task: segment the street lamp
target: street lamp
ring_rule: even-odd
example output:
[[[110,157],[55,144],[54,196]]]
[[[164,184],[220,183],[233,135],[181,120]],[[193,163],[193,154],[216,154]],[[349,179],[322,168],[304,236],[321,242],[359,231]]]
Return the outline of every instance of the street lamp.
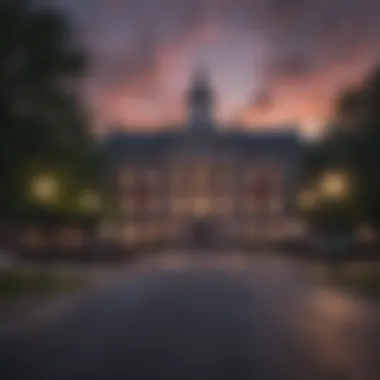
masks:
[[[348,177],[345,173],[339,172],[328,172],[323,175],[320,181],[319,188],[322,196],[327,199],[337,201],[345,199],[348,195],[350,190],[350,185]]]
[[[316,191],[310,189],[300,191],[297,197],[297,204],[299,208],[303,211],[310,211],[314,210],[317,205],[318,199],[316,192]]]
[[[32,199],[39,203],[46,204],[52,204],[58,200],[59,192],[59,184],[58,179],[54,176],[50,174],[42,174],[33,178],[30,187],[30,192]]]
[[[95,212],[100,210],[102,206],[102,201],[101,196],[96,192],[91,190],[87,190],[82,192],[79,196],[79,204],[82,210],[86,212]]]

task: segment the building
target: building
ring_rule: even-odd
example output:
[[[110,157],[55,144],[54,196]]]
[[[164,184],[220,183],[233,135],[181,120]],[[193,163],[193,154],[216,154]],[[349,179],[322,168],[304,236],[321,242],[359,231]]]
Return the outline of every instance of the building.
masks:
[[[109,137],[108,146],[114,161],[120,204],[118,219],[118,236],[126,244],[139,244],[153,242],[165,242],[191,244],[201,241],[216,244],[263,241],[278,241],[291,236],[296,227],[292,206],[298,179],[301,148],[301,142],[295,130],[284,130],[280,132],[244,132],[231,129],[218,130],[213,118],[213,95],[206,76],[198,74],[188,94],[188,119],[186,127],[176,131],[147,134],[116,133]]]

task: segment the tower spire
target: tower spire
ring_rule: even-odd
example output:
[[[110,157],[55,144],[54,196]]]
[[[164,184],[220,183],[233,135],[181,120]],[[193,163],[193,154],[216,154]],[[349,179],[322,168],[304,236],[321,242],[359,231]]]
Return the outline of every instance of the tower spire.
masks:
[[[189,116],[188,123],[191,131],[204,131],[211,130],[213,126],[213,117],[212,113],[213,99],[213,93],[209,81],[209,77],[208,70],[200,66],[195,72],[193,81],[188,94],[188,100]]]

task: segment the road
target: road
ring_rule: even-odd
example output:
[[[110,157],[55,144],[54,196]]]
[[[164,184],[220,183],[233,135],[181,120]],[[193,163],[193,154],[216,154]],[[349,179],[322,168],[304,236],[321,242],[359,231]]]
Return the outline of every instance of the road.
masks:
[[[378,359],[380,351],[380,315],[376,305],[345,293],[317,286],[308,280],[307,273],[296,263],[271,254],[250,258],[237,252],[230,255],[169,254],[145,260],[132,271],[128,269],[102,288],[97,289],[41,322],[0,337],[0,379],[69,379],[73,380],[166,379],[185,379],[328,380],[378,380],[380,376],[380,364]]]

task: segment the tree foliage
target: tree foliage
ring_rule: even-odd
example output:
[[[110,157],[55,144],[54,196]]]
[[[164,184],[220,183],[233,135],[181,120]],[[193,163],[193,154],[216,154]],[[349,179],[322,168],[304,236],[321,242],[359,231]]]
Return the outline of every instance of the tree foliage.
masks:
[[[311,149],[307,161],[307,179],[315,178],[324,171],[333,168],[342,168],[350,172],[353,180],[354,198],[354,204],[355,212],[351,214],[354,218],[353,223],[370,223],[378,228],[380,227],[380,177],[379,173],[380,157],[380,67],[368,76],[361,87],[348,89],[342,92],[337,101],[335,123],[324,139]]]
[[[0,176],[2,185],[0,191],[2,210],[13,207],[22,197],[25,175],[32,166],[39,165],[52,168],[56,167],[81,181],[92,183],[98,179],[100,158],[97,146],[87,130],[87,117],[79,100],[80,81],[86,69],[86,54],[76,42],[67,19],[55,9],[35,7],[29,0],[2,0],[0,4]]]

